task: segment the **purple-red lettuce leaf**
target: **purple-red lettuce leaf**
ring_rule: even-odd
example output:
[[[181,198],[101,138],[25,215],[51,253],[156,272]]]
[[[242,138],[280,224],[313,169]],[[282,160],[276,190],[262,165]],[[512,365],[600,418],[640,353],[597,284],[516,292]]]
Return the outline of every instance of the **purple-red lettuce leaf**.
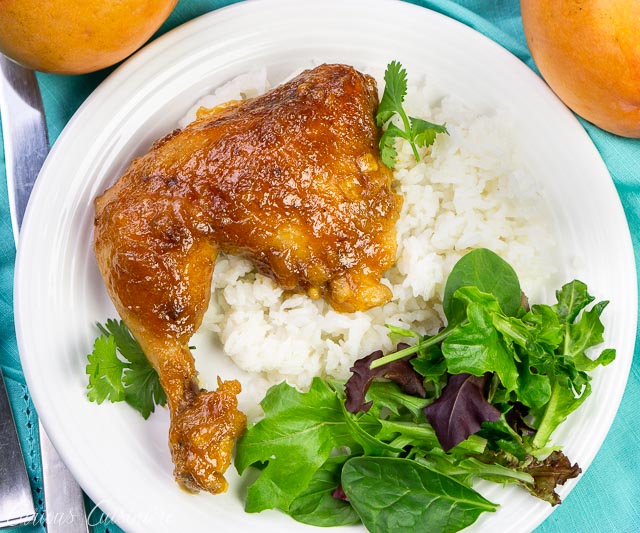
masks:
[[[408,356],[375,369],[370,368],[371,362],[384,356],[382,351],[378,350],[363,358],[357,360],[351,368],[352,375],[345,384],[346,401],[345,405],[347,410],[352,413],[367,412],[373,403],[366,400],[366,394],[372,382],[377,378],[382,378],[390,380],[398,384],[405,393],[424,398],[426,394],[422,378],[414,369],[409,360],[412,356]],[[398,350],[402,349],[408,345],[398,345]]]
[[[473,434],[478,432],[483,422],[500,420],[501,412],[487,401],[484,390],[487,382],[487,376],[474,376],[470,374],[459,374],[451,376],[440,397],[436,401],[424,408],[427,419],[433,427],[443,450],[448,451]]]
[[[528,453],[522,460],[503,450],[496,451],[487,450],[482,454],[476,455],[475,459],[480,462],[492,466],[499,465],[515,472],[520,472],[526,476],[519,479],[516,473],[511,479],[504,478],[500,479],[484,475],[478,476],[493,481],[514,483],[521,486],[534,496],[555,506],[562,502],[556,491],[557,487],[565,484],[567,480],[577,477],[581,472],[581,468],[577,464],[572,464],[567,456],[561,451],[554,451],[544,459],[538,459]]]
[[[549,503],[554,506],[561,503],[561,499],[555,491],[556,487],[562,485],[568,480],[577,477],[582,471],[576,462],[573,466],[568,457],[559,451],[553,451],[546,459],[540,460],[530,457],[528,463],[519,468],[533,477],[534,481],[533,485],[524,483],[524,487],[533,495]]]

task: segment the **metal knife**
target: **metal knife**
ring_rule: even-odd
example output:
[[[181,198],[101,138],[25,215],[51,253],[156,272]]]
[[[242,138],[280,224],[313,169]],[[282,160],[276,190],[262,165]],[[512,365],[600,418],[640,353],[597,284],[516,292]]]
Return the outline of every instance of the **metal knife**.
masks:
[[[6,389],[3,376],[0,369],[0,449],[2,453],[0,457],[0,528],[19,525],[32,521],[36,518],[30,485]]]
[[[13,231],[16,244],[28,200],[37,176],[49,150],[49,145],[41,95],[34,72],[23,67],[0,55],[0,115],[2,119],[8,189]],[[46,525],[48,533],[88,533],[88,528],[82,490],[62,461],[40,424],[40,446],[42,458]],[[26,485],[31,500],[31,493],[27,477]]]

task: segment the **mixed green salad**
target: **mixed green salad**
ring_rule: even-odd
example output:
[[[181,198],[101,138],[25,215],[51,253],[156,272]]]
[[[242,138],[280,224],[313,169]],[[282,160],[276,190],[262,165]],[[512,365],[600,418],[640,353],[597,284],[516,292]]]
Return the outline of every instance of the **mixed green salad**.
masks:
[[[370,532],[407,531],[457,532],[475,522],[481,513],[494,511],[498,508],[473,488],[477,479],[519,486],[554,506],[561,502],[555,488],[582,472],[558,447],[550,444],[551,433],[591,394],[591,371],[614,360],[616,350],[604,349],[593,359],[591,349],[603,342],[603,326],[600,317],[608,302],[595,302],[584,283],[574,280],[557,291],[555,305],[529,304],[512,267],[488,249],[476,249],[461,258],[448,276],[442,305],[448,323],[432,336],[389,325],[389,334],[398,342],[396,351],[385,355],[379,350],[355,362],[348,381],[316,378],[304,393],[283,382],[271,388],[261,403],[265,416],[249,427],[236,446],[235,465],[240,475],[253,468],[257,473],[247,491],[245,508],[248,513],[277,508],[303,523],[319,526],[338,526],[362,522]],[[86,370],[89,375],[88,397],[94,401],[126,401],[147,418],[154,405],[166,402],[156,375],[122,322],[109,321],[96,341]]]
[[[580,473],[580,468],[549,442],[551,434],[591,393],[589,372],[614,360],[615,350],[605,349],[593,360],[586,352],[603,341],[603,327],[600,316],[608,302],[595,303],[582,282],[574,280],[557,291],[557,303],[529,305],[522,294],[518,278],[511,267],[493,252],[482,248],[468,253],[457,263],[448,277],[444,298],[445,327],[434,336],[390,326],[390,334],[402,341],[394,354],[373,353],[353,364],[351,377],[345,382],[316,378],[308,392],[300,392],[285,383],[272,387],[263,401],[264,418],[250,427],[237,444],[235,466],[241,474],[252,466],[261,472],[247,490],[246,511],[253,512],[276,508],[307,524],[333,526],[362,522],[371,532],[406,531],[457,531],[471,525],[481,513],[498,508],[472,488],[476,479],[520,486],[554,506],[561,501],[555,489]]]

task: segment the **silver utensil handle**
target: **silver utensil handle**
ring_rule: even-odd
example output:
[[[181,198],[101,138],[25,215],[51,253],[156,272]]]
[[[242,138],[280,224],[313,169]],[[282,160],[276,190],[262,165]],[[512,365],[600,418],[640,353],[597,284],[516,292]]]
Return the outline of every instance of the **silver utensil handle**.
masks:
[[[19,525],[36,520],[30,485],[10,405],[2,371],[0,370],[0,506],[0,528]]]
[[[0,82],[1,86],[0,101],[4,138],[9,199],[12,210],[12,221],[16,245],[27,203],[38,174],[49,150],[49,146],[43,106],[39,87],[34,72],[19,65],[0,55]],[[42,427],[40,425],[40,437],[43,473],[46,524],[48,533],[86,533],[88,529],[82,493],[81,489],[58,455]],[[67,523],[65,517],[74,519]]]
[[[49,150],[49,143],[40,91],[34,72],[15,63],[0,54],[0,103],[4,141],[8,192],[12,226],[16,245],[18,241],[18,234],[32,189]]]
[[[42,459],[47,533],[88,533],[88,527],[82,491],[63,462],[60,458],[41,425],[40,426],[40,447]]]

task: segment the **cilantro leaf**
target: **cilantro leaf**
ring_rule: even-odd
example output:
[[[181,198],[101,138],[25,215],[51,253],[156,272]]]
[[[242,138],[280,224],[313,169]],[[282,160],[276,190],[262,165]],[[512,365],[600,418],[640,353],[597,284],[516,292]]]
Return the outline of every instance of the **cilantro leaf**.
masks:
[[[138,363],[147,362],[146,358],[140,346],[131,334],[129,330],[123,321],[119,321],[112,319],[108,319],[104,325],[97,323],[98,328],[105,336],[113,336],[119,352],[130,362],[134,362]]]
[[[86,368],[86,372],[89,376],[89,381],[87,395],[89,400],[100,404],[107,399],[112,402],[123,401],[125,393],[121,378],[125,365],[117,356],[116,351],[116,343],[113,336],[103,336],[97,338],[94,343],[94,348],[92,353],[88,355],[88,359],[89,363]]]
[[[125,390],[125,402],[140,412],[146,420],[155,409],[155,405],[165,406],[166,402],[166,395],[160,384],[156,371],[147,363],[146,365],[136,364],[125,370],[122,380]]]
[[[438,133],[447,133],[446,125],[438,125],[422,119],[410,117],[411,127],[411,136],[416,145],[420,147],[427,147],[433,144]]]
[[[381,157],[384,164],[390,168],[394,168],[398,153],[395,147],[395,138],[402,137],[410,143],[416,161],[421,160],[417,148],[430,146],[438,133],[448,133],[445,125],[438,125],[421,119],[407,116],[402,104],[407,93],[407,72],[398,61],[392,61],[387,66],[384,77],[385,83],[385,88],[376,113],[376,125],[381,128],[386,125],[386,129],[380,137],[379,146]],[[396,115],[400,116],[404,130],[389,121]]]
[[[395,161],[398,155],[395,145],[395,139],[398,137],[404,137],[404,132],[394,124],[390,123],[383,135],[381,136],[379,145],[381,157],[384,164],[390,168],[395,168]]]
[[[407,92],[407,75],[406,71],[398,61],[393,61],[388,64],[384,75],[385,85],[385,89],[379,105],[376,117],[377,127],[381,127],[397,113],[399,109],[402,109],[402,104]]]
[[[140,346],[133,337],[123,321],[109,319],[104,325],[96,324],[102,335],[95,340],[93,352],[87,356],[89,363],[86,368],[89,379],[87,395],[90,401],[101,403],[106,399],[112,402],[124,401],[138,411],[146,420],[155,409],[155,405],[166,406],[167,399],[156,372],[150,364]]]

